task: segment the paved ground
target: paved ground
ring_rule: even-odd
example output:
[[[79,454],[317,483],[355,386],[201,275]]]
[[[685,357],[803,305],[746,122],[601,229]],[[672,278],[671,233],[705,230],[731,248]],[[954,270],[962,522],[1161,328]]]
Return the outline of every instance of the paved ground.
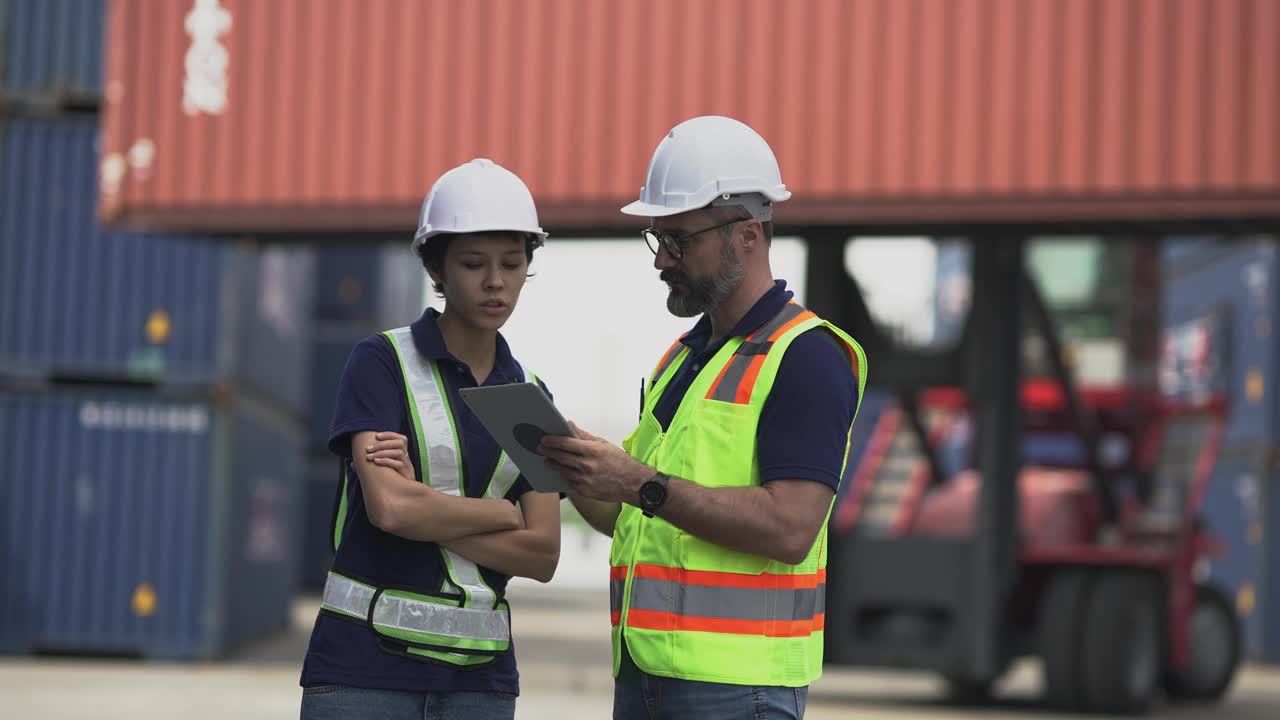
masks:
[[[197,664],[8,658],[0,660],[0,718],[46,718],[50,720],[92,718],[209,720],[229,718],[296,718],[300,691],[297,685],[298,669],[316,607],[314,597],[298,602],[293,628],[222,661]],[[610,655],[607,636],[607,596],[596,591],[581,591],[562,586],[551,590],[519,585],[512,590],[516,624],[514,630],[521,664],[523,692],[516,715],[524,720],[609,717],[611,705]],[[1003,684],[1000,700],[992,707],[960,711],[940,704],[940,685],[930,676],[831,669],[812,689],[808,719],[817,720],[844,718],[926,719],[1072,717],[1059,714],[1041,714],[1033,703],[1039,684],[1036,665],[1028,663],[1018,667]],[[1249,667],[1242,673],[1227,704],[1213,708],[1159,708],[1156,717],[1277,720],[1280,716],[1280,668]]]

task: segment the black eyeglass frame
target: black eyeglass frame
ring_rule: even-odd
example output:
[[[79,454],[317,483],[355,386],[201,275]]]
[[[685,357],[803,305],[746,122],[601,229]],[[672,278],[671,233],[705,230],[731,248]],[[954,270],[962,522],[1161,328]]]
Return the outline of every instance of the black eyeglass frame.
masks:
[[[641,236],[656,257],[658,251],[659,244],[666,249],[671,258],[678,261],[683,258],[685,249],[691,239],[701,234],[737,223],[749,221],[754,218],[747,217],[745,218],[737,218],[695,231],[678,236],[668,232],[660,232],[651,227],[641,230]]]

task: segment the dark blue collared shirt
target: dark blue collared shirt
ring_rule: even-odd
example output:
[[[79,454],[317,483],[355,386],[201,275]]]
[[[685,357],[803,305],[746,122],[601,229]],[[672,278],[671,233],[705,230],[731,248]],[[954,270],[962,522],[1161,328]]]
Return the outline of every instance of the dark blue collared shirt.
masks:
[[[762,480],[802,479],[820,482],[838,490],[847,437],[859,399],[859,389],[846,354],[823,328],[814,328],[794,340],[781,361],[775,382],[764,404],[756,435]],[[653,414],[664,430],[668,428],[682,400],[696,377],[730,337],[744,337],[774,317],[793,297],[782,280],[763,295],[728,334],[712,344],[710,319],[705,314],[681,340],[692,352],[664,390]]]
[[[407,400],[396,354],[385,337],[377,334],[361,342],[353,351],[339,383],[329,449],[341,458],[349,476],[347,521],[334,563],[335,571],[383,586],[438,590],[444,575],[437,544],[407,540],[376,528],[368,519],[358,477],[351,464],[353,434],[363,431],[394,431],[413,438]],[[513,648],[492,664],[471,670],[398,655],[381,648],[376,634],[360,623],[322,613],[317,620],[303,667],[302,686],[330,684],[417,692],[468,691],[518,693],[518,677]],[[437,324],[439,313],[430,308],[410,326],[415,347],[424,356],[438,362],[459,435],[465,493],[472,498],[482,496],[499,458],[499,447],[459,396],[459,389],[477,386],[470,369],[448,352]],[[483,386],[499,385],[519,380],[522,372],[503,337],[498,335],[494,368]],[[510,577],[481,567],[485,582],[501,596]],[[512,502],[533,488],[521,476],[506,495]]]

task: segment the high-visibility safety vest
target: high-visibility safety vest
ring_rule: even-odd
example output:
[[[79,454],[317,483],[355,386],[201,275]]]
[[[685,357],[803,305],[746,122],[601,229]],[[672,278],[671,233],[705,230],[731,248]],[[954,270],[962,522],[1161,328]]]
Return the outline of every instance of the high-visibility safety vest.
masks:
[[[801,687],[821,675],[825,592],[826,520],[804,562],[792,565],[726,548],[695,537],[658,517],[647,517],[636,507],[624,503],[612,537],[610,587],[615,676],[619,672],[623,642],[638,667],[646,673],[689,680],[736,684]],[[861,392],[865,385],[866,361],[860,345],[845,333],[793,302],[747,337],[732,337],[698,373],[665,432],[653,414],[665,388],[691,353],[678,340],[661,360],[651,380],[640,424],[622,445],[631,456],[661,472],[709,487],[744,487],[761,485],[756,436],[760,416],[787,347],[801,334],[814,328],[825,327],[846,351]],[[847,433],[842,483],[853,470]]]
[[[408,654],[467,668],[492,662],[511,648],[509,606],[485,581],[474,562],[438,545],[446,573],[437,591],[416,591],[383,587],[332,571],[328,575],[322,597],[322,609],[366,623],[372,631],[393,642]],[[385,332],[399,360],[419,456],[417,475],[421,482],[443,493],[459,496],[464,494],[458,429],[437,363],[421,355],[414,345],[409,327]],[[518,478],[520,472],[508,456],[502,451],[483,498],[504,498]],[[344,478],[334,530],[334,549],[338,549],[347,511],[347,486]],[[538,382],[532,373],[527,373],[528,381]]]

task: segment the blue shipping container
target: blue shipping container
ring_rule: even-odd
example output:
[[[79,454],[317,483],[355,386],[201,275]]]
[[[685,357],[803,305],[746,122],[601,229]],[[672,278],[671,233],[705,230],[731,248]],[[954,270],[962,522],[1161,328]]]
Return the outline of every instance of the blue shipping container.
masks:
[[[0,457],[6,458],[5,480],[0,485],[0,652],[120,653],[148,657],[209,658],[286,626],[296,581],[296,516],[304,446],[295,426],[264,406],[239,397],[218,401],[165,399],[145,390],[65,389],[46,393],[0,393]]]
[[[310,386],[308,413],[308,427],[311,449],[316,452],[328,453],[327,444],[333,418],[338,384],[352,350],[357,344],[378,331],[370,328],[366,333],[361,328],[344,327],[338,328],[320,328],[311,344],[309,376]]]
[[[1226,556],[1211,564],[1211,576],[1233,592],[1245,623],[1247,652],[1252,656],[1280,663],[1280,570],[1273,569],[1280,554],[1280,478],[1271,459],[1280,445],[1280,396],[1274,387],[1280,358],[1277,348],[1280,329],[1273,326],[1280,304],[1280,287],[1276,282],[1278,256],[1274,237],[1259,236],[1223,242],[1204,238],[1184,239],[1165,251],[1164,315],[1165,350],[1161,365],[1161,391],[1169,397],[1190,398],[1222,391],[1230,406],[1224,446],[1207,495],[1204,510],[1205,523],[1226,542]]]
[[[314,260],[309,249],[258,248],[205,236],[103,231],[95,221],[98,128],[94,117],[79,116],[50,119],[13,118],[2,124],[0,152],[0,373],[141,378],[177,383],[244,382],[300,414],[305,406],[309,303]]]
[[[423,293],[426,274],[421,262],[409,249],[408,236],[404,242],[366,249],[339,248],[318,250],[316,260],[315,303],[315,318],[324,322],[365,324],[378,331],[406,325],[419,317],[426,304]]]
[[[1263,237],[1241,240],[1232,245],[1205,244],[1199,254],[1186,253],[1166,262],[1164,301],[1164,327],[1165,349],[1161,364],[1161,389],[1166,396],[1187,398],[1224,391],[1231,407],[1226,435],[1228,443],[1248,442],[1275,443],[1280,439],[1280,430],[1275,380],[1278,360],[1276,346],[1280,329],[1272,327],[1280,301],[1276,280],[1277,254],[1274,238]]]
[[[38,100],[88,102],[97,103],[102,95],[106,0],[0,0],[0,91],[0,95]]]
[[[1209,578],[1222,587],[1235,599],[1236,608],[1243,625],[1246,655],[1255,658],[1265,658],[1267,654],[1264,639],[1265,631],[1273,631],[1276,620],[1280,618],[1275,599],[1267,596],[1267,585],[1277,573],[1268,571],[1265,542],[1269,523],[1277,519],[1273,511],[1270,518],[1265,496],[1274,494],[1275,479],[1265,463],[1228,451],[1227,457],[1220,459],[1215,468],[1205,499],[1203,514],[1205,526],[1226,546],[1223,555],[1209,562]],[[1280,661],[1275,655],[1267,659]]]
[[[308,462],[303,487],[302,512],[299,551],[299,588],[309,591],[321,591],[332,561],[333,553],[332,524],[337,496],[339,475],[342,461],[333,454],[313,455]]]
[[[867,448],[883,413],[887,410],[896,407],[896,403],[891,392],[880,388],[868,386],[864,395],[855,420],[851,440],[850,463],[860,463],[865,456]],[[852,479],[856,473],[856,468],[854,474],[838,488],[838,504],[848,498],[853,485]]]
[[[960,340],[967,317],[971,299],[971,249],[968,243],[962,240],[941,238],[937,247],[934,296],[934,317],[933,344],[942,347],[953,345]]]
[[[1266,614],[1262,617],[1261,637],[1261,658],[1271,663],[1280,664],[1280,475],[1273,462],[1267,469],[1266,481],[1262,489],[1264,506],[1266,510],[1266,519],[1257,530],[1262,537],[1251,537],[1250,540],[1258,540],[1262,549],[1259,560],[1264,571],[1259,601]]]
[[[1232,246],[1228,243],[1224,243],[1223,238],[1215,235],[1180,235],[1178,236],[1168,236],[1163,239],[1161,256],[1167,267],[1176,267],[1179,262],[1188,261],[1193,264],[1200,261],[1214,251],[1231,250]]]

